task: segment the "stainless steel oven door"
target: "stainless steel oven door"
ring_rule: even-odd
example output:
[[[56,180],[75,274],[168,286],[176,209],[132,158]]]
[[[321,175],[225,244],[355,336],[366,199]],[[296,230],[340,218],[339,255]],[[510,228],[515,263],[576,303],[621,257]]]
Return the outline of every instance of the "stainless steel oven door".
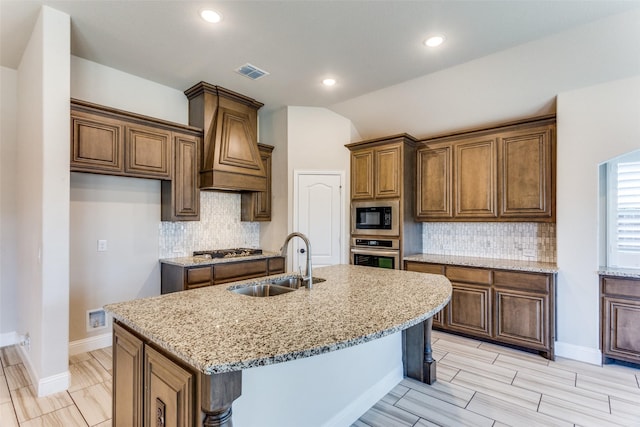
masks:
[[[384,268],[397,269],[401,269],[400,262],[399,251],[389,250],[355,248],[351,248],[351,263],[354,265],[360,265]]]
[[[367,236],[399,236],[399,200],[383,200],[381,201],[354,201],[351,205],[351,234],[354,236],[360,235]],[[378,207],[384,207],[388,206],[391,207],[391,229],[379,229],[369,228],[365,229],[357,228],[357,221],[356,214],[357,208]]]

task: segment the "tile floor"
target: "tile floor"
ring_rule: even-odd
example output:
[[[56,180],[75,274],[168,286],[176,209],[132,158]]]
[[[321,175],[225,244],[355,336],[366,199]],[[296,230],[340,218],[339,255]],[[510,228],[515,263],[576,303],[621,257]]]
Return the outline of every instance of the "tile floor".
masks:
[[[618,426],[640,426],[640,370],[618,365],[596,366],[564,359],[550,362],[539,356],[452,335],[434,332],[434,354],[438,362],[438,382],[430,386],[408,379],[404,380],[352,425],[356,427],[435,426]],[[111,349],[107,348],[70,357],[71,386],[67,391],[43,398],[37,398],[16,347],[0,348],[1,373],[0,380],[0,427],[37,427],[111,426]]]

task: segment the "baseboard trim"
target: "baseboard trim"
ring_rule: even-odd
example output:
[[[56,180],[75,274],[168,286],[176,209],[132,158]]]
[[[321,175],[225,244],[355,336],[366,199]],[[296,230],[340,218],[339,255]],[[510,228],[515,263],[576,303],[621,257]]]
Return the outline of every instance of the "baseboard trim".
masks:
[[[589,347],[580,346],[564,342],[555,341],[555,355],[561,357],[596,365],[602,365],[602,355],[600,350]]]
[[[69,345],[69,354],[70,356],[103,348],[108,347],[112,345],[112,333],[106,333],[104,334],[98,335],[83,339],[70,342]]]
[[[351,425],[384,396],[403,379],[403,366],[400,364],[358,398],[331,418],[328,422],[324,424],[325,427],[334,426],[346,426]]]
[[[31,383],[37,385],[37,397],[43,397],[55,393],[67,390],[70,384],[70,372],[67,370],[58,374],[43,378],[39,378],[32,364],[31,359],[24,346],[18,346],[22,361],[28,373],[31,380]]]
[[[0,336],[0,347],[10,346],[11,345],[18,344],[20,340],[20,337],[18,333],[14,331],[6,333],[1,333]]]

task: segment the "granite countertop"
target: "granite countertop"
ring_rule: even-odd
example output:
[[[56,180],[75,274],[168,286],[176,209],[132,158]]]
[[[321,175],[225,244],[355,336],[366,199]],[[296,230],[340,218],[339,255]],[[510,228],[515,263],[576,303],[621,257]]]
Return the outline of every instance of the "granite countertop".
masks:
[[[451,284],[444,276],[350,265],[336,265],[314,269],[314,277],[325,278],[325,282],[314,284],[312,290],[302,288],[285,294],[269,297],[252,297],[228,291],[228,287],[265,281],[265,278],[249,280],[108,305],[104,307],[113,317],[183,361],[207,375],[278,363],[312,356],[360,344],[400,331],[427,319],[442,309],[451,298]],[[289,273],[270,276],[271,278],[293,276]]]
[[[282,255],[278,252],[263,251],[263,253],[255,255],[233,257],[219,258],[210,258],[202,256],[194,256],[160,259],[160,262],[163,263],[186,267],[235,262],[277,257]]]
[[[626,269],[610,267],[606,267],[602,266],[598,271],[598,275],[603,275],[616,277],[629,278],[640,279],[640,269]]]
[[[558,269],[557,265],[553,263],[502,259],[474,257],[445,255],[427,254],[416,254],[404,257],[404,261],[411,261],[440,264],[455,265],[490,268],[490,269],[511,270],[541,273],[557,273]]]

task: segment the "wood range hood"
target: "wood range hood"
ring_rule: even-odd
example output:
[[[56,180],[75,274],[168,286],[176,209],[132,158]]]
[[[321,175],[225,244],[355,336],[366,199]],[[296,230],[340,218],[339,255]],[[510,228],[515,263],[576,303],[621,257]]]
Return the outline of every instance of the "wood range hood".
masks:
[[[204,82],[199,82],[184,92],[189,101],[189,125],[203,128],[204,132],[201,145],[200,172],[199,186],[201,190],[244,191],[266,191],[267,183],[266,172],[257,146],[257,111],[264,105],[253,99],[221,87]]]

